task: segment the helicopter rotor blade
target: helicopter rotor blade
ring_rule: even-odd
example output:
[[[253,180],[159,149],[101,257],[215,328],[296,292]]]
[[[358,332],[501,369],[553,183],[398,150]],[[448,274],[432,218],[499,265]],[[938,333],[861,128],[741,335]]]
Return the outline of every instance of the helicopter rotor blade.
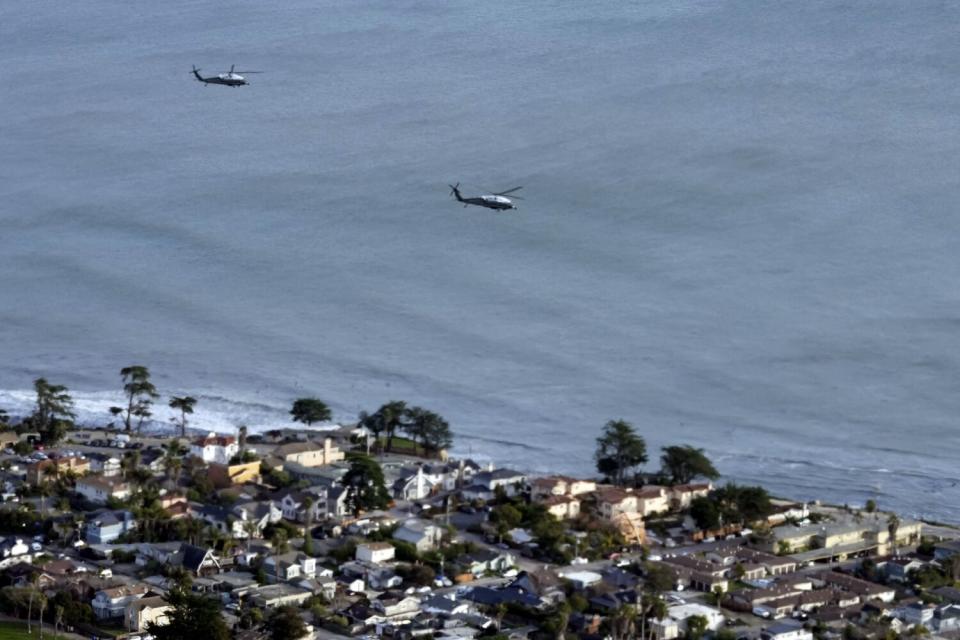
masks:
[[[233,73],[242,74],[256,74],[265,73],[262,71],[237,71]]]
[[[507,191],[497,192],[493,193],[493,195],[497,195],[504,196],[511,193],[519,190],[523,188],[522,186],[518,186],[511,189],[505,190]]]

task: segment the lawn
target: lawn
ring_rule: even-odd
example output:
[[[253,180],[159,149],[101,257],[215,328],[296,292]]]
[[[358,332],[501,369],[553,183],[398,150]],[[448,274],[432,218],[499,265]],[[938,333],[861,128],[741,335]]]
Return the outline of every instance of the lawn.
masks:
[[[0,622],[0,640],[36,640],[39,636],[39,629],[35,622],[33,626],[33,635],[27,634],[27,627],[26,623],[5,622]],[[44,625],[44,639],[57,640],[65,640],[64,636],[54,636],[52,625]]]

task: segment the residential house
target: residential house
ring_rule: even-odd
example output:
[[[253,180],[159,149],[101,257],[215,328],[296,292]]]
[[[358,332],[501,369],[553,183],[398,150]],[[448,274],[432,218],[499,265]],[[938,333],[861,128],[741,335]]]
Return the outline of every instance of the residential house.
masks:
[[[548,512],[560,520],[569,519],[573,519],[579,516],[581,504],[579,499],[571,495],[554,495],[541,501]]]
[[[418,552],[422,552],[431,550],[437,547],[442,538],[442,529],[434,524],[421,520],[411,519],[406,521],[395,530],[393,534],[394,539],[403,541],[412,544],[416,547]]]
[[[911,571],[917,570],[925,566],[927,563],[916,558],[904,557],[897,557],[889,560],[883,565],[884,572],[889,580],[903,583],[908,581],[908,576]]]
[[[168,616],[173,607],[160,596],[150,596],[130,601],[125,608],[124,628],[129,631],[142,632],[146,631],[149,625],[164,626],[169,624]]]
[[[9,536],[4,538],[0,538],[0,569],[3,569],[24,559],[25,555],[30,552],[30,547],[21,538],[14,536]]]
[[[370,542],[372,543],[361,544],[356,547],[355,556],[357,560],[374,564],[378,564],[391,561],[395,558],[395,547],[389,543],[381,542]]]
[[[318,576],[314,578],[302,578],[294,582],[294,586],[304,589],[310,590],[313,594],[322,596],[328,601],[333,601],[336,595],[336,580],[328,576]]]
[[[490,549],[482,549],[466,555],[458,559],[458,563],[463,565],[465,570],[473,575],[478,577],[488,573],[502,573],[517,566],[517,559],[512,553],[504,551],[497,551]]]
[[[818,575],[823,582],[841,590],[851,592],[859,596],[861,600],[874,599],[889,603],[895,599],[895,589],[834,571],[826,571]]]
[[[666,487],[654,485],[649,485],[636,490],[635,494],[637,498],[637,512],[642,516],[647,517],[653,514],[666,512],[670,510],[671,502],[670,504],[671,494]]]
[[[934,559],[939,562],[946,561],[954,555],[960,553],[960,539],[955,540],[950,540],[937,543],[934,547]]]
[[[473,607],[469,602],[456,600],[456,596],[452,595],[433,595],[421,602],[421,610],[429,614],[438,615],[446,617],[460,616],[473,612]]]
[[[381,614],[385,621],[409,620],[417,616],[421,612],[419,599],[399,593],[388,591],[377,596],[371,603],[371,607],[376,611]]]
[[[813,640],[814,637],[812,632],[804,628],[803,624],[796,620],[789,619],[775,623],[764,630],[761,634],[762,640]]]
[[[313,578],[316,574],[316,559],[303,553],[293,551],[278,556],[272,555],[268,556],[264,562],[264,567],[268,577],[273,580],[290,581],[300,578]]]
[[[132,493],[130,485],[115,478],[106,478],[95,476],[88,476],[78,480],[74,490],[85,499],[94,504],[106,504],[109,498],[113,498],[117,500],[123,500],[129,497]]]
[[[208,470],[208,476],[213,484],[217,488],[225,488],[250,482],[260,482],[260,461],[252,461],[252,462],[228,464],[210,463]]]
[[[596,482],[589,480],[584,480],[563,476],[550,476],[534,479],[529,482],[531,498],[534,502],[541,502],[555,496],[578,496],[594,492],[597,487]]]
[[[424,466],[420,465],[414,470],[408,469],[392,483],[391,487],[393,496],[396,500],[409,501],[421,500],[443,489],[443,479],[434,477],[424,472]]]
[[[251,536],[259,537],[266,526],[279,521],[282,516],[282,511],[271,501],[258,502],[254,501],[228,507],[224,507],[216,505],[204,505],[195,512],[197,516],[218,530],[236,539],[245,539]]]
[[[670,508],[674,510],[684,510],[690,507],[691,502],[696,498],[701,497],[706,497],[713,488],[712,483],[705,483],[683,484],[673,486],[669,488],[669,496]]]
[[[625,513],[632,514],[638,513],[637,498],[632,489],[609,486],[604,486],[597,489],[596,494],[597,505],[601,516],[607,520],[614,520],[618,516]]]
[[[144,585],[126,585],[97,591],[91,603],[95,617],[99,620],[105,620],[115,618],[124,618],[127,607],[134,601],[143,598],[148,592],[148,588]]]
[[[90,462],[84,458],[70,456],[41,460],[28,465],[26,479],[29,484],[37,486],[49,479],[53,479],[65,473],[71,473],[77,476],[82,475],[90,470]]]
[[[695,616],[700,616],[706,619],[708,631],[717,631],[724,625],[724,617],[720,611],[712,607],[694,603],[672,606],[667,609],[667,616],[661,620],[654,620],[651,624],[656,635],[663,640],[672,640],[686,634],[688,621]]]
[[[133,514],[128,511],[113,511],[103,510],[89,514],[84,529],[84,539],[89,544],[108,544],[113,542],[123,535],[136,528],[136,521]]]
[[[499,487],[509,496],[516,496],[525,485],[527,476],[519,472],[507,469],[491,469],[476,474],[472,479],[472,485],[464,490],[464,497],[474,497],[482,499],[492,499]]]
[[[208,463],[212,462],[224,465],[228,465],[232,457],[238,453],[239,447],[234,436],[217,435],[216,433],[210,432],[207,436],[194,440],[190,446],[190,454]]]
[[[288,491],[283,493],[279,503],[283,518],[298,523],[306,522],[309,514],[310,521],[315,523],[325,518],[328,512],[328,492],[326,488],[319,487],[312,491]],[[307,507],[308,500],[310,502],[309,513]]]
[[[183,542],[175,542],[140,544],[138,548],[137,564],[143,565],[152,560],[171,566],[184,568],[196,576],[218,573],[221,568],[219,560],[211,549],[196,546]]]
[[[332,438],[325,438],[322,444],[309,441],[305,442],[298,442],[281,445],[272,452],[272,457],[278,458],[283,464],[294,463],[307,467],[315,467],[328,465],[345,459],[345,454],[333,444]]]
[[[122,468],[120,459],[110,455],[99,453],[90,453],[85,454],[90,466],[89,471],[103,477],[112,477],[120,475]]]
[[[273,608],[290,605],[295,606],[300,606],[314,595],[310,590],[297,587],[290,584],[281,583],[265,585],[251,591],[250,596],[256,605],[263,608]]]

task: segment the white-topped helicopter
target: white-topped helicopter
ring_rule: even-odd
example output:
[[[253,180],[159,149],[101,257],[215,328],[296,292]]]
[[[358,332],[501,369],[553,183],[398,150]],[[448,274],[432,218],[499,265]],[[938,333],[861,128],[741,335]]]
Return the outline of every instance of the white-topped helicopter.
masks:
[[[247,85],[249,84],[246,80],[243,74],[248,74],[263,73],[259,71],[234,71],[235,65],[231,65],[229,72],[216,75],[218,76],[202,77],[199,72],[201,70],[193,66],[192,72],[196,79],[205,84],[219,84],[234,87]]]
[[[522,186],[515,187],[501,192],[493,193],[472,197],[464,198],[459,190],[459,182],[455,185],[448,185],[451,189],[451,195],[455,197],[458,202],[464,203],[464,208],[468,205],[474,205],[489,208],[495,210],[509,210],[517,208],[512,199],[521,199],[519,196],[505,197],[523,188]]]

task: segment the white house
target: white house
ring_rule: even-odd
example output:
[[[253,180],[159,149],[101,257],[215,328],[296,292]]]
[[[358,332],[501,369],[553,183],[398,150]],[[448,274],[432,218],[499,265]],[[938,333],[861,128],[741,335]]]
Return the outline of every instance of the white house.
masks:
[[[362,561],[377,564],[392,561],[395,557],[395,547],[389,543],[381,542],[370,542],[372,543],[361,544],[357,546],[355,556],[358,561]]]
[[[190,450],[190,454],[201,459],[205,462],[212,462],[225,465],[228,464],[231,458],[238,453],[239,447],[234,437],[220,435],[210,432],[206,437],[197,439],[191,443]]]
[[[12,536],[0,539],[0,569],[16,563],[25,560],[29,561],[29,558],[21,557],[30,552],[30,547],[20,538]]]
[[[321,489],[319,493],[313,493],[305,491],[291,491],[285,494],[280,501],[280,508],[285,519],[295,522],[302,523],[307,521],[309,514],[311,522],[317,522],[327,516],[327,503],[328,497],[326,489]],[[308,513],[306,506],[308,501],[312,502]]]
[[[663,640],[672,640],[686,633],[688,619],[694,616],[701,616],[707,620],[707,629],[714,632],[724,625],[724,618],[720,611],[712,607],[692,603],[669,607],[665,619],[653,621],[653,628]]]
[[[761,635],[762,640],[813,640],[814,637],[811,631],[804,629],[803,625],[798,621],[791,619],[785,619],[774,624],[763,631]]]
[[[75,491],[84,498],[90,502],[97,504],[106,504],[109,498],[114,498],[118,500],[123,500],[127,498],[131,495],[131,490],[128,484],[112,478],[104,478],[96,476],[89,476],[77,480]]]
[[[131,586],[123,586],[97,591],[91,603],[95,617],[100,620],[124,617],[128,606],[134,601],[143,598],[147,591],[147,587],[143,585],[133,585]]]
[[[399,540],[413,544],[419,552],[427,551],[435,548],[439,543],[442,537],[442,530],[437,526],[427,522],[415,519],[411,519],[404,522],[401,526],[397,528],[393,534],[393,538]]]

